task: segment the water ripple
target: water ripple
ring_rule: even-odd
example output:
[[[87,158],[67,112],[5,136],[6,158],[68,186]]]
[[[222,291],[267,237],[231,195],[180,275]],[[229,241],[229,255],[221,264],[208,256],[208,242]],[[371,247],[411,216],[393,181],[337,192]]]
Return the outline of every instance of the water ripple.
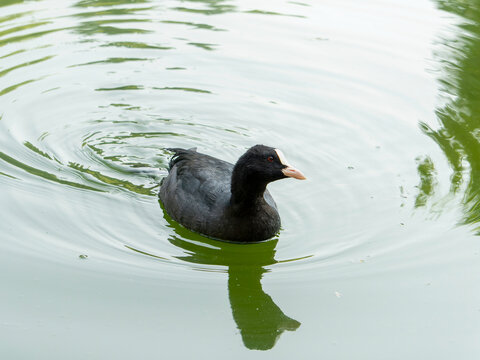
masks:
[[[421,156],[425,141],[416,124],[419,118],[428,120],[433,116],[407,89],[410,83],[419,84],[418,92],[430,92],[430,82],[424,79],[423,53],[414,59],[394,57],[410,46],[399,41],[400,50],[375,37],[376,43],[367,43],[364,34],[351,40],[327,29],[333,25],[325,18],[325,29],[309,18],[310,4],[289,2],[276,8],[241,6],[229,1],[192,1],[157,4],[147,1],[114,1],[86,0],[65,3],[56,10],[55,17],[30,3],[10,2],[18,12],[1,16],[0,47],[7,49],[0,59],[1,101],[9,105],[1,117],[0,175],[9,181],[26,180],[41,193],[57,192],[75,204],[76,223],[58,227],[58,235],[72,225],[78,232],[78,243],[45,236],[45,241],[55,246],[55,251],[76,251],[120,265],[148,271],[172,266],[208,272],[228,272],[229,267],[244,263],[291,277],[320,268],[333,272],[366,263],[380,254],[391,254],[409,242],[402,237],[421,228],[421,221],[411,219],[409,209],[426,206],[440,182],[435,157]],[[278,237],[265,243],[246,246],[213,241],[180,227],[163,214],[157,201],[158,184],[167,171],[168,147],[197,147],[202,151],[233,162],[251,145],[261,142],[281,147],[293,163],[304,169],[310,180],[302,184],[287,181],[270,186],[280,208],[284,225]],[[434,131],[425,123],[421,129],[445,148],[452,145],[456,150],[448,153],[455,170],[453,187],[460,190],[466,174],[465,161],[468,151],[460,152],[458,143],[477,143],[473,135],[464,141],[446,131]],[[274,36],[267,31],[280,17],[291,31],[282,30]],[[47,227],[36,213],[27,211],[25,216],[41,230]],[[233,19],[250,20],[257,30],[255,37]],[[359,56],[356,63],[345,56],[347,50]],[[66,214],[72,211],[68,202],[58,206]],[[445,107],[437,113],[443,119],[451,108]],[[444,65],[454,72],[458,64],[454,61]],[[329,42],[311,42],[329,37]],[[408,141],[414,143],[409,149],[403,145]]]

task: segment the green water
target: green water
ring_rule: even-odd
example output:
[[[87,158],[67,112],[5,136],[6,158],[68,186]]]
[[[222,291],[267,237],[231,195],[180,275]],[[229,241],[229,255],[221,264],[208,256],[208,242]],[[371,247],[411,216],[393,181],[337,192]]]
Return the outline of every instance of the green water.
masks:
[[[189,358],[274,359],[476,359],[480,354],[480,73],[480,5],[477,1],[405,0],[328,1],[131,0],[0,0],[0,328],[0,355],[2,359],[185,359]],[[233,163],[246,149],[258,142],[277,147],[309,178],[306,182],[283,180],[268,186],[280,210],[282,229],[278,237],[260,244],[240,245],[210,240],[180,227],[165,214],[157,198],[159,181],[167,174],[168,147],[192,147]]]

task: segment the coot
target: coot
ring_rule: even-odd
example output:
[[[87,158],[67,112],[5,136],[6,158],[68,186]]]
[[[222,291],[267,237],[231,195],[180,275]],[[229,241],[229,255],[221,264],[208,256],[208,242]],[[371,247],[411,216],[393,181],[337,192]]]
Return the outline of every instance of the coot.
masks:
[[[255,145],[239,158],[235,165],[219,159],[198,152],[194,149],[184,149],[178,148],[170,149],[174,154],[169,164],[169,174],[162,183],[159,195],[166,211],[173,219],[189,229],[207,236],[220,239],[241,242],[254,242],[267,239],[275,235],[280,227],[280,219],[275,202],[266,188],[267,184],[273,181],[289,177],[300,179],[305,179],[304,175],[288,163],[280,150],[262,145]]]

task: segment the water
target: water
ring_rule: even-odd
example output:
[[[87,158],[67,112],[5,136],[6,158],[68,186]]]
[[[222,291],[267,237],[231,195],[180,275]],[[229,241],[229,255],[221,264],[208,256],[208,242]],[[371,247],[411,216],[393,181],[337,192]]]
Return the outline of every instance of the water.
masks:
[[[221,357],[286,359],[311,356],[333,359],[474,359],[480,354],[479,214],[480,7],[476,1],[319,1],[162,1],[134,0],[0,1],[0,243],[1,285],[0,353],[4,359],[101,359]],[[198,147],[199,151],[233,162],[249,147],[257,142],[277,147],[310,179],[305,182],[284,180],[268,186],[280,209],[283,227],[278,237],[264,243],[244,246],[210,240],[179,227],[163,211],[157,199],[158,183],[165,174],[169,147]]]

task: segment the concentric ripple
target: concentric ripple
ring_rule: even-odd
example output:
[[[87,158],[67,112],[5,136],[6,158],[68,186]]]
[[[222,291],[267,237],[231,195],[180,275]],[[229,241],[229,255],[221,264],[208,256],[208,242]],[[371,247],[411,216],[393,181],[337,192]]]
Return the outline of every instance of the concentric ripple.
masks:
[[[417,128],[417,121],[432,122],[434,116],[428,103],[434,103],[435,78],[425,76],[425,58],[430,57],[431,47],[415,54],[415,49],[435,37],[435,26],[418,25],[423,31],[417,42],[385,44],[380,36],[374,36],[368,29],[347,40],[325,16],[323,26],[316,26],[307,4],[289,2],[272,11],[224,1],[161,2],[141,1],[84,1],[58,3],[51,1],[7,3],[0,21],[2,119],[0,152],[2,181],[11,189],[11,201],[16,202],[16,191],[39,194],[55,203],[52,218],[27,203],[12,212],[12,222],[21,210],[26,221],[33,223],[48,245],[43,251],[90,253],[95,257],[150,270],[176,264],[208,271],[227,271],[229,264],[250,260],[251,251],[239,245],[217,243],[189,232],[170,221],[157,202],[158,183],[166,171],[169,153],[163,149],[174,146],[193,147],[233,162],[251,144],[265,143],[281,147],[293,163],[305,170],[310,180],[305,184],[286,182],[270,185],[281,210],[283,226],[274,248],[253,262],[286,274],[318,268],[346,265],[392,251],[423,223],[410,217],[417,176],[412,171],[425,146],[433,147]],[[413,82],[419,92],[432,93],[426,104],[416,106],[408,89]],[[262,32],[248,39],[237,31],[245,21],[253,21]],[[416,207],[430,194],[421,184]],[[355,62],[341,56],[347,48],[356,56]],[[250,246],[259,254],[266,243]],[[369,13],[360,14],[366,22],[376,15]],[[279,29],[280,22],[289,24],[287,32]],[[65,230],[74,235],[72,240],[62,236]],[[286,50],[285,45],[297,48],[296,53]],[[404,18],[405,25],[413,26],[413,20]],[[54,235],[49,229],[56,223]],[[419,8],[426,13],[434,9]]]
[[[0,261],[22,271],[0,271],[8,277],[8,300],[16,310],[23,306],[13,289],[24,285],[25,298],[39,299],[39,313],[57,332],[32,336],[42,347],[58,335],[80,339],[99,325],[97,341],[114,330],[126,329],[103,353],[123,346],[143,350],[145,338],[151,350],[164,335],[176,352],[223,346],[231,356],[232,336],[241,336],[245,349],[270,351],[284,331],[296,331],[275,355],[291,358],[302,348],[310,354],[327,347],[334,358],[344,349],[353,349],[344,339],[363,343],[375,338],[372,348],[390,346],[392,338],[412,336],[417,350],[417,334],[439,331],[444,323],[449,325],[434,344],[449,343],[451,326],[477,317],[476,294],[456,296],[477,272],[480,162],[479,100],[480,8],[472,1],[335,1],[133,0],[4,0],[0,2],[0,201],[2,207]],[[244,245],[212,240],[192,232],[171,220],[158,201],[159,182],[167,173],[170,147],[197,147],[199,151],[233,162],[248,148],[258,142],[281,148],[291,162],[306,174],[308,181],[281,180],[268,186],[281,212],[282,228],[277,237],[261,243]],[[75,301],[88,303],[93,297],[98,307],[94,325],[76,317],[84,332],[70,332],[70,316],[80,316]],[[51,294],[59,294],[68,317],[59,321],[47,300]],[[28,325],[32,306],[23,311],[7,311],[15,324],[4,333],[14,337],[19,313]],[[463,329],[457,333],[457,348],[471,354]],[[425,295],[432,278],[445,286]],[[231,312],[218,299],[225,296],[226,285]],[[98,284],[98,296],[91,294],[90,282]],[[61,342],[69,355],[76,353],[68,343]],[[143,341],[130,343],[132,332]],[[448,311],[432,300],[440,297]],[[426,318],[419,326],[408,321]],[[196,325],[182,326],[188,320]]]

